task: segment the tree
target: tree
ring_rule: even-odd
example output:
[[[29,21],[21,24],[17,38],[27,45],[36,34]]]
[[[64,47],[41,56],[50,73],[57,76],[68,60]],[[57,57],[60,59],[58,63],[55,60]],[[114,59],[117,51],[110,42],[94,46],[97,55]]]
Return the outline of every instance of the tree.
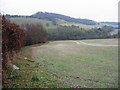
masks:
[[[21,26],[24,28],[24,31],[26,39],[26,45],[30,45],[39,43],[43,43],[47,42],[47,34],[42,25],[40,24],[25,24]]]

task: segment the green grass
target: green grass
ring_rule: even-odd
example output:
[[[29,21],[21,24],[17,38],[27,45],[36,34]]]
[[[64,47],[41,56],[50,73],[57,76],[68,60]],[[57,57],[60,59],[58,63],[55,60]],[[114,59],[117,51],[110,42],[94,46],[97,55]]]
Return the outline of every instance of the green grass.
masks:
[[[103,47],[99,47],[83,46],[77,45],[76,43],[64,41],[57,41],[55,42],[51,42],[50,44],[44,45],[40,47],[37,47],[33,49],[33,53],[35,53],[35,57],[38,62],[43,64],[45,68],[46,68],[50,71],[56,73],[57,76],[61,78],[61,82],[68,82],[66,83],[70,86],[75,86],[75,87],[79,86],[85,88],[83,87],[98,88],[114,88],[119,86],[117,84],[118,80],[118,64],[118,54],[116,46],[115,48],[107,47],[108,48]],[[98,41],[99,43],[99,40]]]
[[[43,25],[45,29],[46,28],[47,29],[52,28],[56,28],[55,24],[54,26],[52,22],[53,21],[43,20],[44,19],[31,18],[20,17],[18,18],[10,18],[11,21],[19,25],[29,23],[39,23]],[[48,23],[48,27],[47,25]]]
[[[54,22],[47,20],[39,19],[35,18],[31,18],[19,17],[20,18],[16,17],[18,18],[10,18],[11,21],[20,25],[20,24],[31,23],[39,23],[43,24],[43,25],[46,29],[57,28],[57,26],[52,23]],[[61,19],[56,19],[56,23],[59,25],[64,26],[73,26],[71,25],[77,26],[81,28],[84,28],[85,30],[90,29],[97,27],[101,27],[101,25],[88,25],[77,23],[68,22]],[[48,23],[48,27],[47,25]]]
[[[46,87],[50,87],[48,88],[57,87],[63,87],[61,88],[72,87],[91,88],[117,88],[118,86],[118,48],[116,47],[101,47],[85,46],[74,43],[76,42],[69,41],[65,40],[67,41],[53,41],[43,45],[39,46],[34,45],[26,47],[24,47],[21,51],[21,58],[16,61],[16,65],[20,67],[20,72],[19,76],[12,81],[8,80],[7,81],[11,82],[11,85],[7,84],[5,84],[6,88],[7,86],[20,87],[41,87],[39,88]],[[81,40],[85,42],[96,43],[101,43],[101,40],[105,44],[109,42],[109,44],[117,43],[117,39],[110,40],[110,39],[98,39],[94,40]],[[26,57],[34,62],[28,61],[30,60],[25,60],[22,58]]]
[[[35,61],[34,62],[31,56],[31,48],[29,47],[26,47],[22,48],[20,56],[16,58],[16,61],[14,61],[14,64],[20,68],[20,69],[17,76],[14,74],[13,73],[13,77],[11,80],[10,75],[11,69],[10,71],[9,66],[7,72],[8,72],[6,78],[5,83],[3,85],[4,88],[44,88],[42,87],[47,88],[58,88],[64,86],[64,87],[68,87],[68,86],[63,84],[62,82],[58,81],[57,77],[46,69],[46,68],[43,67],[43,65]],[[25,56],[28,59],[24,59]]]
[[[81,23],[77,23],[69,22],[59,19],[57,19],[57,23],[62,26],[73,26],[71,25],[78,26],[80,28],[84,28],[86,30],[91,29],[97,27],[102,27],[102,25],[86,25]]]

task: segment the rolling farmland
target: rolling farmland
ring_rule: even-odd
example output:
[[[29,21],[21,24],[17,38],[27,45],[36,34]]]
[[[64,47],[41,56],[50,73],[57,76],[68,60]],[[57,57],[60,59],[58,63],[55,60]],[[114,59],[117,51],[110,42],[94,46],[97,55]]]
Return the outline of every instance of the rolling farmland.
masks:
[[[14,62],[21,68],[20,71],[20,78],[16,78],[13,82],[15,84],[14,87],[37,87],[35,86],[42,87],[50,87],[48,88],[57,87],[63,87],[61,88],[70,87],[91,88],[117,88],[118,86],[118,47],[116,46],[104,46],[101,47],[97,46],[83,45],[81,42],[96,44],[109,45],[117,45],[118,43],[117,39],[96,39],[94,40],[76,40],[56,41],[52,41],[43,45],[38,44],[24,47],[21,51],[20,58],[19,56],[18,61]],[[82,44],[78,44],[75,42],[78,42]],[[29,79],[28,77],[29,74]]]

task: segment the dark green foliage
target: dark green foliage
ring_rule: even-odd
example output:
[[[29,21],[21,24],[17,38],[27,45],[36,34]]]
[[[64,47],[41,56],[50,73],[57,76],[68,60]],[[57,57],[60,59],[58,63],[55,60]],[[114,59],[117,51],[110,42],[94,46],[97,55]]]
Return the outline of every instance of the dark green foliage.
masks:
[[[47,30],[48,35],[48,39],[51,40],[72,40],[87,39],[92,39],[103,38],[107,38],[114,37],[109,34],[109,31],[110,33],[113,29],[113,28],[108,26],[104,26],[101,28],[93,28],[89,30],[85,30],[84,28],[80,28],[76,26],[72,25],[73,26],[59,26],[56,28],[55,29],[51,29]]]

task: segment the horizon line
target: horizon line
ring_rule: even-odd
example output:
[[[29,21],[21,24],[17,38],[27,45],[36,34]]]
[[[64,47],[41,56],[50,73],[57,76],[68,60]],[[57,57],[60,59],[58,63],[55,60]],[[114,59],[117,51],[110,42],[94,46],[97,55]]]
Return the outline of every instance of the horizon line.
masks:
[[[17,14],[5,13],[2,11],[2,13],[0,12],[1,15],[11,15],[15,16],[13,15],[24,16],[30,16],[37,13],[41,12],[42,13],[50,13],[62,15],[66,16],[77,19],[86,19],[91,20],[97,22],[120,22],[119,20],[117,21],[105,21],[95,20],[87,18],[83,18],[71,16],[59,13],[52,12],[42,11],[37,11],[36,13],[30,14]]]

